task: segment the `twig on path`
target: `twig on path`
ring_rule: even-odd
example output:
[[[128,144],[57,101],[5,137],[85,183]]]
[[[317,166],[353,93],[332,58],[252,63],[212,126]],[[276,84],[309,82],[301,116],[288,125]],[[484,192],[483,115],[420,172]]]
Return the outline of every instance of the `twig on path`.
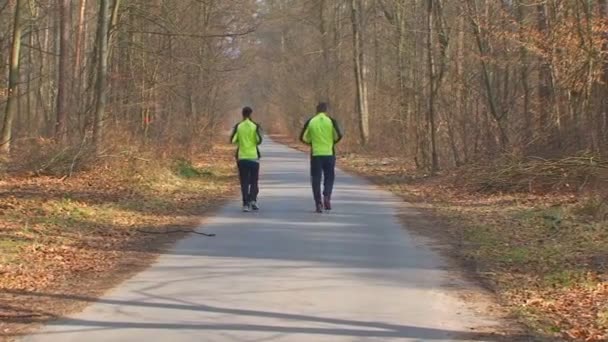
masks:
[[[214,237],[217,235],[215,234],[211,234],[200,232],[198,232],[192,229],[185,230],[181,229],[173,230],[159,231],[159,232],[140,230],[142,229],[137,229],[137,233],[138,232],[146,234],[159,234],[157,235],[164,234],[168,234],[185,233],[189,233],[206,236],[209,237]]]

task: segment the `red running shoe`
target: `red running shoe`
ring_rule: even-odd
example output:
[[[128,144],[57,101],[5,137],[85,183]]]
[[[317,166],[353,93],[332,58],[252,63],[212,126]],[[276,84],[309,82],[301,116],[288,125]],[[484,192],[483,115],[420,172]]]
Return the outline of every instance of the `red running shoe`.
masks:
[[[331,211],[332,210],[330,197],[329,196],[325,196],[327,197],[324,197],[324,203],[323,203],[325,210]]]

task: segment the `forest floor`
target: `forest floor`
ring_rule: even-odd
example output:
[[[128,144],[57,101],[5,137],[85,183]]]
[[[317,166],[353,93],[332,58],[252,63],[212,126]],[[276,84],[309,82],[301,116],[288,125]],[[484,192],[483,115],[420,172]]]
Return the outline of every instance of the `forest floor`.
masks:
[[[414,232],[431,237],[446,247],[450,258],[460,264],[462,268],[495,294],[499,303],[510,311],[517,319],[539,335],[574,341],[608,341],[608,203],[605,193],[590,192],[583,194],[562,189],[558,190],[529,191],[518,188],[508,192],[485,186],[481,174],[462,169],[450,174],[442,174],[431,177],[416,170],[409,161],[396,157],[388,157],[373,153],[348,153],[341,156],[338,163],[343,169],[368,178],[377,185],[398,195],[418,210],[423,217],[403,217],[404,224]],[[302,150],[301,146],[284,136],[274,136],[274,139]],[[488,184],[498,186],[502,180],[488,178]],[[596,189],[607,188],[598,183]]]
[[[164,160],[154,155],[140,154],[119,158],[108,165],[99,164],[87,171],[78,172],[71,177],[16,173],[8,171],[0,179],[0,301],[0,340],[9,339],[31,328],[31,320],[42,322],[81,308],[82,303],[59,297],[32,298],[28,293],[70,293],[76,296],[96,296],[150,264],[163,251],[186,233],[162,233],[169,231],[190,230],[199,226],[204,216],[220,206],[234,191],[233,153],[225,146],[216,146],[212,150],[193,158],[193,163],[186,160]]]

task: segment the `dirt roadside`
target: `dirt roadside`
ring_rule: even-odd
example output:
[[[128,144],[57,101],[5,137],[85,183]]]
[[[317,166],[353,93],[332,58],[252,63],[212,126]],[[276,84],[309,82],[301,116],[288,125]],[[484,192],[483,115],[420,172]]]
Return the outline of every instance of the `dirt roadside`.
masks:
[[[81,310],[107,291],[150,265],[162,253],[187,234],[183,232],[197,227],[228,199],[233,197],[235,180],[232,154],[224,145],[196,158],[192,163],[180,160],[163,165],[146,161],[135,165],[126,164],[119,171],[93,170],[65,179],[34,176],[4,178],[0,185],[0,275],[0,341],[10,341],[44,323]],[[214,237],[199,236],[206,240]]]

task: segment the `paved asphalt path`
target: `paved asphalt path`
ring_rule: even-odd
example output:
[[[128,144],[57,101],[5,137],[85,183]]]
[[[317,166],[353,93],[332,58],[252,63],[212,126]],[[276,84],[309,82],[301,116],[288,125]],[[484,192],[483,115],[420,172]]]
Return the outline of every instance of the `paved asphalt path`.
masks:
[[[333,341],[450,341],[489,340],[474,331],[496,323],[469,309],[456,294],[455,280],[440,257],[428,247],[422,239],[411,236],[395,217],[400,200],[360,179],[338,172],[334,202],[335,210],[330,214],[314,214],[309,183],[307,155],[269,141],[262,146],[261,201],[260,213],[240,213],[240,200],[229,204],[199,230],[218,234],[212,238],[195,235],[181,241],[151,267],[115,288],[82,312],[52,323],[22,340],[31,342],[108,341],[239,341]]]

